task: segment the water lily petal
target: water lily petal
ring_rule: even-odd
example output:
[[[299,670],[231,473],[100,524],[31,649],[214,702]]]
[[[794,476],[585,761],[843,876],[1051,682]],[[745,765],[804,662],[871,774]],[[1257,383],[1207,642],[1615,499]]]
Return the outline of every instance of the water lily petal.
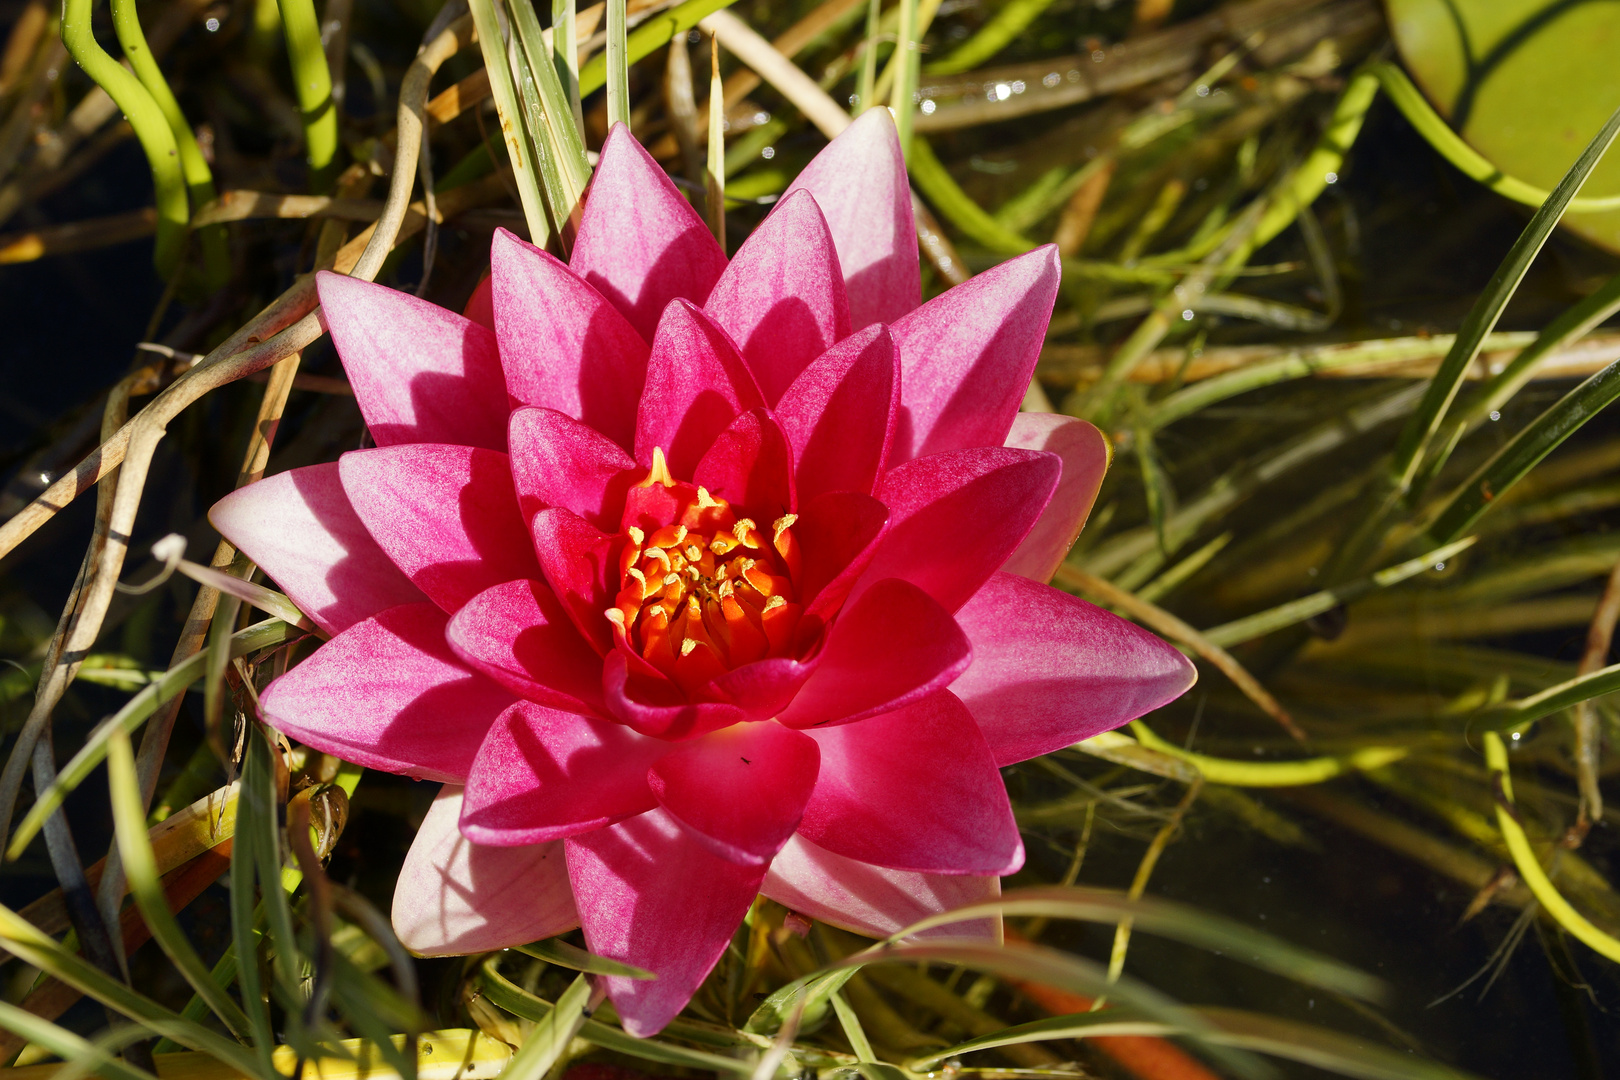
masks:
[[[683,299],[670,303],[659,323],[648,365],[646,384],[638,408],[634,448],[636,461],[646,468],[652,464],[652,449],[661,448],[675,477],[688,478],[703,454],[739,413],[763,404],[750,372],[727,334],[701,310]]]
[[[762,528],[778,519],[795,505],[791,453],[787,440],[776,420],[765,409],[752,409],[739,415],[714,441],[693,470],[693,482],[750,514],[758,516]]]
[[[815,195],[834,241],[848,291],[851,323],[856,329],[875,323],[892,323],[918,306],[920,294],[919,254],[908,177],[892,115],[885,109],[873,108],[864,112],[808,164],[786,191],[789,195],[802,188]]]
[[[301,468],[270,476],[227,495],[211,508],[208,519],[223,536],[257,563],[305,614],[330,635],[389,607],[427,600],[423,593],[401,572],[366,529],[343,490],[337,462]]]
[[[529,534],[519,516],[508,456],[491,450],[440,444],[412,444],[346,453],[339,461],[339,474],[354,509],[383,550],[414,584],[447,611],[454,611],[482,590],[506,581],[540,576]]]
[[[444,637],[448,616],[434,604],[399,605],[349,627],[268,686],[259,699],[261,715],[277,729],[320,750],[366,767],[427,779],[459,783],[465,781],[479,747],[494,721],[514,701],[513,695],[490,680],[468,669],[455,655]]]
[[[807,614],[823,622],[836,615],[875,554],[890,511],[880,501],[859,492],[827,492],[802,504],[794,530],[803,554],[799,590]]]
[[[901,413],[890,464],[964,447],[1001,445],[1032,378],[1055,299],[1061,269],[1055,246],[1048,245],[993,267],[926,303],[891,327],[902,360]]]
[[[495,327],[493,300],[493,279],[491,275],[485,274],[474,289],[463,309],[463,316],[472,321],[493,331]]]
[[[515,847],[476,846],[458,829],[464,791],[455,785],[442,788],[424,819],[402,865],[393,896],[392,919],[395,932],[409,951],[421,956],[467,955],[504,949],[564,933],[579,926],[561,842]]]
[[[828,491],[875,492],[886,462],[898,414],[900,372],[898,354],[886,328],[873,325],[836,344],[801,371],[779,400],[774,412],[793,449],[797,492],[802,503]]]
[[[602,980],[627,1032],[640,1038],[656,1034],[679,1013],[720,958],[757,893],[765,867],[738,864],[717,856],[666,812],[658,810],[565,842],[566,856],[588,949],[593,953],[654,971],[659,978],[649,981],[610,976]]]
[[[492,243],[493,294],[496,329],[509,394],[521,403],[553,408],[585,423],[624,446],[632,445],[637,402],[645,377],[649,346],[613,305],[552,256],[499,228]]]
[[[796,829],[815,782],[820,753],[815,741],[804,735],[768,721],[739,725],[679,744],[650,767],[646,779],[660,805],[716,854],[732,862],[765,866]]]
[[[519,408],[511,414],[508,439],[511,449],[511,467],[522,519],[529,522],[543,508],[554,506],[570,510],[598,528],[617,528],[617,517],[628,487],[637,480],[636,465],[621,446],[584,424],[550,408]]]
[[[739,343],[767,403],[774,405],[798,374],[816,357],[850,333],[848,299],[833,241],[814,197],[802,191],[783,198],[743,244],[712,291],[703,309]]]
[[[705,224],[662,169],[623,125],[615,125],[606,140],[586,198],[582,219],[570,259],[570,268],[616,306],[643,337],[651,341],[662,313],[671,300],[679,298],[703,305],[725,268],[727,259]]]
[[[652,809],[656,804],[647,782],[647,769],[670,748],[669,744],[639,735],[619,723],[593,719],[524,701],[514,704],[495,723],[472,766],[460,821],[462,832],[476,843],[506,846],[538,843],[580,834]]]
[[[796,834],[773,861],[760,890],[763,895],[806,916],[871,937],[887,937],[931,915],[1000,897],[1000,878],[996,876],[927,874],[889,869],[835,854]],[[1000,943],[1001,919],[988,918],[955,923],[924,932],[916,937],[986,938]]]
[[[378,446],[423,442],[450,443],[505,451],[508,401],[495,335],[486,327],[409,294],[359,279],[323,271],[316,276],[321,312],[369,430]]]
[[[1012,874],[1023,865],[1023,850],[1007,794],[991,753],[966,707],[947,690],[899,710],[855,723],[806,731],[822,748],[821,771],[798,831],[821,848],[864,862],[927,873]]]
[[[1043,514],[1001,569],[1043,582],[1049,581],[1077,537],[1095,501],[1112,454],[1105,436],[1089,422],[1056,414],[1020,412],[1015,419],[1005,445],[1057,454],[1062,463],[1061,478]]]
[[[609,711],[622,722],[637,732],[664,740],[682,740],[692,738],[742,722],[746,717],[742,708],[729,702],[709,701],[689,702],[678,686],[638,657],[630,659],[623,648],[614,648],[603,660],[603,689]]]
[[[830,628],[816,669],[780,716],[781,723],[797,729],[847,723],[890,711],[929,696],[949,685],[968,665],[972,654],[968,640],[950,615],[916,585],[892,577],[876,583],[844,610]]]
[[[1007,560],[1037,522],[1060,478],[1061,462],[1054,454],[996,446],[961,450],[914,460],[888,472],[879,498],[890,510],[889,524],[876,554],[854,593],[857,597],[872,581],[897,576],[918,585],[949,611],[955,611]]]
[[[447,629],[448,642],[463,661],[521,697],[554,708],[572,712],[604,713],[600,675],[600,657],[578,633],[560,601],[543,581],[519,580],[495,586],[470,599],[452,618]]]
[[[802,661],[788,657],[769,658],[751,662],[729,670],[712,680],[701,694],[705,699],[727,702],[741,708],[745,719],[756,721],[770,720],[782,712],[818,665],[820,659],[818,654]]]
[[[977,720],[998,765],[1004,766],[1070,745],[1150,712],[1184,693],[1196,680],[1196,669],[1179,651],[1151,633],[1100,608],[1048,586],[1014,574],[997,573],[956,615],[973,644],[973,662],[952,687]]]
[[[540,512],[532,521],[533,544],[547,581],[582,636],[600,654],[607,653],[612,643],[611,629],[604,613],[611,604],[616,586],[615,539],[597,529],[578,515],[561,508],[553,507]]]

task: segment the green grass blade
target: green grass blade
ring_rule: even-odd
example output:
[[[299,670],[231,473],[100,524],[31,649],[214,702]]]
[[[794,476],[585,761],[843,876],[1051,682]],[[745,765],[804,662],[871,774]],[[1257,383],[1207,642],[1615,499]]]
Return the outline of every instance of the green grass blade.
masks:
[[[1401,434],[1389,466],[1389,480],[1402,494],[1410,485],[1485,337],[1494,327],[1528,269],[1575,196],[1620,131],[1620,109],[1616,110],[1583,150],[1552,193],[1533,216],[1466,317],[1454,343],[1427,387],[1424,397]]]
[[[1620,690],[1620,663],[1557,684],[1531,696],[1501,703],[1478,714],[1478,721],[1482,726],[1499,731],[1512,729],[1597,697]]]
[[[926,73],[933,75],[957,74],[975,68],[1008,46],[1037,18],[1052,4],[1053,0],[1013,0],[1006,4],[975,34],[942,59],[926,66]]]
[[[0,1026],[62,1058],[65,1063],[62,1072],[76,1068],[82,1076],[87,1073],[113,1080],[155,1080],[152,1074],[120,1060],[109,1051],[37,1015],[10,1003],[0,1001]]]
[[[600,993],[594,992],[588,975],[581,973],[561,996],[547,1016],[537,1022],[503,1074],[511,1080],[541,1080],[559,1059],[591,1015],[593,1001],[600,1001]]]
[[[287,891],[276,886],[282,881],[283,860],[281,842],[283,808],[278,798],[272,759],[275,752],[259,725],[254,725],[248,734],[238,810],[238,836],[250,835],[265,916],[266,930],[277,973],[284,992],[293,994],[300,980],[299,953]]]
[[[1042,946],[1023,944],[999,945],[983,940],[933,941],[881,945],[839,960],[832,968],[857,968],[873,963],[920,963],[962,967],[1007,978],[1054,987],[1094,998],[1106,996],[1146,1016],[1173,1026],[1196,1038],[1213,1027],[1166,995],[1128,978],[1110,981],[1106,970],[1095,962]],[[1217,1055],[1222,1064],[1234,1074],[1245,1077],[1268,1077],[1276,1074],[1260,1060],[1247,1053],[1226,1051]]]
[[[602,975],[613,975],[645,980],[653,980],[657,978],[655,973],[630,965],[595,955],[559,939],[554,938],[516,947],[516,951],[557,966],[584,973]]]
[[[550,230],[532,148],[525,137],[521,108],[495,6],[497,0],[468,0],[502,130],[503,139],[532,243],[543,248],[550,239]]]
[[[518,40],[539,98],[545,126],[530,132],[537,145],[543,137],[549,146],[551,166],[555,171],[558,195],[552,198],[553,220],[566,221],[579,210],[580,202],[591,175],[584,144],[578,129],[573,122],[570,101],[547,47],[531,0],[512,0],[509,5],[518,34]]]
[[[1300,623],[1373,592],[1398,584],[1422,573],[1473,546],[1478,537],[1469,536],[1437,548],[1414,558],[1387,568],[1359,581],[1335,588],[1323,590],[1278,606],[1204,631],[1204,636],[1213,643],[1225,647],[1243,643]]]
[[[55,782],[41,794],[17,828],[6,851],[7,860],[15,860],[38,833],[45,821],[105,758],[112,731],[116,728],[130,734],[161,706],[203,675],[208,655],[200,652],[171,669],[132,698],[124,707],[94,730],[84,745],[60,771]],[[300,631],[278,618],[258,623],[232,635],[230,655],[236,657],[279,645],[301,635]]]
[[[1434,541],[1445,542],[1470,529],[1492,504],[1517,483],[1548,454],[1620,395],[1620,360],[1609,365],[1577,386],[1530,424],[1479,468],[1453,495],[1437,517],[1427,533]]]
[[[858,1059],[864,1064],[875,1063],[877,1059],[858,1017],[841,991],[835,991],[829,996],[843,1032]]]
[[[137,1022],[152,1033],[172,1039],[180,1045],[205,1053],[248,1077],[276,1080],[275,1074],[259,1073],[256,1060],[247,1049],[197,1023],[190,1022],[108,975],[34,927],[12,910],[0,905],[0,945],[29,965],[74,987],[82,993]]]
[[[107,758],[112,811],[118,849],[137,906],[160,947],[191,986],[229,1030],[240,1039],[247,1035],[251,1024],[237,1004],[214,979],[169,910],[148,834],[132,749],[128,734],[114,727]]]
[[[996,915],[1058,918],[1112,924],[1131,919],[1136,929],[1221,953],[1303,983],[1369,1000],[1379,1000],[1385,995],[1382,982],[1348,965],[1292,945],[1231,920],[1177,904],[1147,898],[1131,901],[1121,892],[1071,886],[1050,886],[1011,890],[998,899],[970,905],[918,921],[889,940],[893,941],[933,928]]]
[[[688,32],[704,18],[715,11],[731,6],[737,0],[688,0],[670,11],[649,18],[628,35],[626,42],[626,65],[633,64],[665,46],[674,34]],[[597,54],[582,67],[579,74],[580,93],[582,97],[590,95],[605,85],[608,75],[606,54]]]
[[[914,1070],[925,1070],[938,1062],[970,1052],[1035,1042],[1126,1035],[1159,1035],[1179,1033],[1160,1022],[1152,1020],[1125,1009],[1110,1009],[1102,1011],[1059,1016],[1009,1027],[995,1033],[977,1038],[914,1059],[907,1064]]]
[[[1470,401],[1459,423],[1467,427],[1475,426],[1504,405],[1528,382],[1538,361],[1543,357],[1560,350],[1582,337],[1620,311],[1620,274],[1616,274],[1586,298],[1568,309],[1551,323],[1500,372],[1486,383]]]
[[[581,1028],[578,1036],[600,1047],[644,1060],[713,1072],[750,1076],[754,1067],[747,1061],[689,1048],[660,1039],[639,1039],[617,1028],[595,1020],[587,1020]],[[498,970],[499,953],[485,960],[480,969],[480,986],[488,1000],[499,1008],[522,1018],[538,1022],[548,1017],[554,1006],[508,981]]]
[[[630,119],[628,76],[629,62],[627,52],[626,0],[606,0],[606,43],[605,48],[607,107],[607,120],[610,128],[621,123],[628,126]]]

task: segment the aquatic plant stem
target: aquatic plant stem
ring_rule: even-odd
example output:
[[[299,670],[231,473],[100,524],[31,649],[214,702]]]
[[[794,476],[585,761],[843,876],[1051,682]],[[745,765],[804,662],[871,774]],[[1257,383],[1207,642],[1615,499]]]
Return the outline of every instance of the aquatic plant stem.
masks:
[[[312,0],[280,0],[279,4],[295,89],[306,139],[306,157],[310,170],[310,188],[317,193],[324,193],[332,184],[338,140],[337,109],[333,94],[333,83],[321,37],[319,23]]]
[[[919,57],[917,37],[919,0],[899,0],[899,20],[895,50],[890,61],[889,69],[895,72],[890,107],[894,115],[902,153],[909,159],[912,136]],[[881,84],[874,92],[882,93]]]
[[[1187,751],[1159,737],[1139,719],[1129,726],[1141,746],[1190,764],[1209,782],[1234,787],[1292,787],[1321,783],[1352,771],[1366,771],[1384,767],[1408,756],[1410,751],[1403,747],[1363,747],[1347,755],[1319,757],[1295,761],[1271,762],[1250,762],[1219,758]],[[1124,738],[1116,733],[1109,733],[1116,738]]]
[[[1544,871],[1516,815],[1508,757],[1504,741],[1496,731],[1484,732],[1483,739],[1487,767],[1499,785],[1500,799],[1496,808],[1497,822],[1520,877],[1548,914],[1572,935],[1609,960],[1620,963],[1620,941],[1600,930],[1572,907],[1558,891]]]
[[[708,224],[723,252],[726,247],[725,196],[726,176],[724,130],[725,126],[723,85],[720,76],[718,35],[711,35],[711,72],[707,132],[707,149],[704,179]]]
[[[860,73],[858,78],[855,111],[857,115],[876,104],[875,95],[877,68],[877,50],[881,12],[881,0],[869,0]]]
[[[177,273],[183,251],[189,210],[186,184],[173,129],[156,101],[137,76],[114,60],[95,40],[91,26],[92,0],[65,0],[61,25],[62,39],[70,54],[91,79],[107,93],[129,122],[147,158],[153,178],[158,219],[154,263],[165,280]]]
[[[111,7],[116,34],[132,69],[166,119],[175,138],[181,166],[193,210],[199,210],[213,201],[216,195],[212,173],[193,132],[147,43],[133,0],[112,0]],[[198,238],[204,261],[204,284],[212,289],[223,286],[230,272],[226,233],[221,225],[198,230]]]
[[[628,125],[630,121],[628,74],[626,12],[626,0],[606,0],[607,118],[610,127],[620,123]]]

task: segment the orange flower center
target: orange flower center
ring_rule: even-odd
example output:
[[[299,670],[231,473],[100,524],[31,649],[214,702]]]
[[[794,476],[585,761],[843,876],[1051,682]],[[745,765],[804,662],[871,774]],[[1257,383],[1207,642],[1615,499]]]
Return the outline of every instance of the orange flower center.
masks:
[[[676,499],[675,521],[649,533],[635,526],[627,527],[620,561],[621,585],[615,604],[606,613],[640,655],[691,693],[729,669],[770,656],[787,654],[802,611],[795,584],[800,572],[798,546],[792,530],[797,515],[778,518],[766,533],[750,518],[737,516],[731,504],[700,487],[677,482],[669,475],[662,451],[654,450],[654,465],[640,489],[660,484]]]

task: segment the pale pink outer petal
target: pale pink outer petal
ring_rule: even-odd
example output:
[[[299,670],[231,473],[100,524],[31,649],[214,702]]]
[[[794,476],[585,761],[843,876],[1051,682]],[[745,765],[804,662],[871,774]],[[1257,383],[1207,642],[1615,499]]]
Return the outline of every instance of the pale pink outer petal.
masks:
[[[619,512],[630,484],[642,477],[634,474],[636,465],[622,447],[593,429],[553,409],[519,408],[511,414],[509,432],[511,467],[523,520],[528,523],[540,509],[555,506],[574,512],[595,527],[617,531]]]
[[[637,409],[634,457],[644,467],[651,467],[653,448],[661,448],[676,479],[688,479],[699,460],[715,439],[740,413],[764,404],[753,377],[728,334],[700,309],[681,299],[669,305],[659,323],[649,359],[644,388]]]
[[[974,446],[1001,445],[1030,383],[1056,297],[1060,273],[1057,249],[1049,245],[995,266],[925,304],[890,327],[902,360],[901,413],[891,455],[891,466],[916,457]]]
[[[796,834],[774,859],[761,887],[762,894],[804,915],[874,938],[888,937],[929,916],[1001,896],[999,876],[928,874],[890,869],[837,855]],[[955,923],[921,933],[917,937],[981,937],[1001,941],[1001,919],[989,918]]]
[[[1056,454],[1062,461],[1061,477],[1049,503],[1038,521],[1001,569],[1047,583],[1077,538],[1093,506],[1111,458],[1109,443],[1101,431],[1086,421],[1056,414],[1019,412],[1004,445]]]
[[[811,161],[787,189],[788,195],[803,188],[813,194],[821,208],[834,241],[848,291],[852,328],[859,329],[874,323],[892,323],[918,306],[920,295],[919,253],[908,177],[895,125],[887,108],[866,110]]]
[[[407,854],[394,891],[391,917],[396,934],[409,951],[421,956],[467,955],[509,948],[567,932],[579,926],[561,842],[515,847],[475,845],[461,834],[458,823],[462,804],[462,788],[449,784],[442,788],[424,819]]]
[[[271,683],[260,697],[260,714],[279,730],[318,749],[363,766],[425,779],[464,783],[480,746],[495,720],[514,701],[513,695],[462,664],[444,638],[448,616],[433,604],[420,603],[392,608],[353,626],[317,649],[311,656]]]
[[[475,842],[493,845],[525,845],[559,839],[595,829],[651,809],[657,804],[647,782],[647,769],[672,748],[670,744],[637,734],[621,724],[574,715],[520,700],[500,716],[481,747],[468,778],[461,820],[462,831]]]
[[[351,452],[339,459],[343,487],[361,520],[389,557],[421,590],[447,611],[454,611],[482,590],[507,581],[542,576],[528,530],[520,518],[508,455],[484,449],[442,444],[413,444]]]
[[[579,634],[563,606],[545,582],[534,580],[518,580],[491,587],[468,601],[452,617],[445,634],[461,660],[521,697],[561,710],[602,715],[605,711],[601,692],[600,657]]]
[[[884,471],[898,415],[900,373],[897,353],[885,327],[871,326],[839,342],[804,369],[783,394],[774,412],[793,449],[797,491],[801,502],[830,491],[874,492]]]
[[[270,476],[225,496],[209,510],[209,520],[225,538],[249,556],[323,630],[332,635],[391,606],[426,601],[426,596],[395,566],[365,527],[343,490],[337,462],[296,469]]]
[[[899,869],[933,873],[1009,875],[1023,866],[1023,849],[1004,784],[989,749],[966,707],[947,690],[899,710],[855,723],[806,730],[821,745],[821,770],[798,832],[819,846],[856,860]]]
[[[780,716],[781,723],[796,729],[858,721],[921,700],[948,686],[969,665],[972,647],[949,613],[914,584],[890,577],[874,584],[840,614],[829,631],[816,669]]]
[[[998,573],[956,614],[958,622],[973,643],[973,662],[951,688],[972,713],[1000,767],[1067,746],[1135,719],[1177,698],[1195,683],[1196,669],[1179,651],[1151,633],[1104,610],[1051,587],[1014,574]]]
[[[624,125],[615,125],[605,142],[586,199],[580,227],[570,259],[570,268],[616,306],[643,337],[650,341],[662,313],[671,299],[682,298],[702,306],[727,265],[726,257],[705,224],[659,166]]]
[[[814,198],[806,191],[782,199],[759,227],[746,239],[715,287],[703,309],[738,343],[769,405],[774,405],[806,365],[850,332],[848,299],[832,238]]]
[[[488,328],[412,295],[347,276],[323,271],[316,276],[322,314],[370,432],[377,446],[425,442],[458,444],[506,450],[507,392],[495,336]]]
[[[493,296],[496,330],[508,392],[520,403],[553,408],[590,426],[627,448],[633,437],[637,402],[645,378],[648,344],[609,302],[554,257],[499,228],[492,244]]]
[[[654,971],[659,977],[651,981],[609,976],[603,982],[627,1032],[640,1038],[656,1034],[682,1010],[723,953],[758,892],[765,867],[740,865],[714,854],[662,809],[565,841],[569,875],[579,907],[587,947],[593,953]]]
[[[646,779],[661,806],[715,853],[733,862],[766,866],[796,829],[815,783],[820,750],[811,738],[770,721],[741,724],[680,744],[651,765]]]
[[[1054,454],[996,446],[965,449],[910,461],[887,473],[879,498],[890,509],[889,525],[863,578],[856,586],[853,598],[882,578],[898,577],[918,585],[949,612],[954,612],[1008,559],[1038,520],[1059,480],[1062,464]]]

